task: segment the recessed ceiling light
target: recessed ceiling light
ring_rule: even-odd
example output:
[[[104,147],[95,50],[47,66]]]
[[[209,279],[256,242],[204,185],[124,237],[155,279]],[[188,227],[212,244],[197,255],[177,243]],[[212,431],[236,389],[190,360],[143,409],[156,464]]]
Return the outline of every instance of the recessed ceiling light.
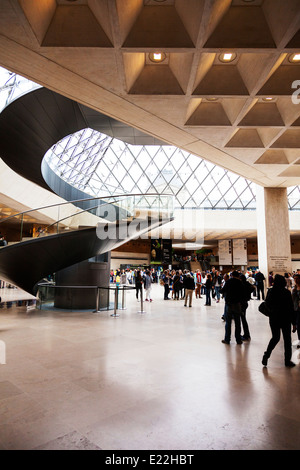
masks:
[[[154,52],[149,54],[149,58],[152,62],[159,63],[163,62],[166,58],[166,54],[162,52]]]
[[[295,54],[291,54],[289,57],[289,61],[293,63],[298,62],[300,62],[300,53],[293,53]]]
[[[209,101],[216,101],[219,99],[216,97],[207,97],[206,100]]]
[[[272,101],[275,99],[272,97],[265,97],[264,96],[263,101]]]
[[[219,59],[221,62],[228,63],[233,61],[237,57],[236,53],[228,52],[227,52],[219,55]]]

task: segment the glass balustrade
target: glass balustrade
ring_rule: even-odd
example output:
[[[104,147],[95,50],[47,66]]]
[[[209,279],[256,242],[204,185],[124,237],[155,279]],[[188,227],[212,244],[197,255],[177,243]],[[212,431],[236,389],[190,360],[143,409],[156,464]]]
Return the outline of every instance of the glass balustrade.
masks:
[[[41,310],[47,310],[56,308],[56,303],[59,298],[59,292],[63,291],[65,295],[67,291],[69,302],[67,310],[78,310],[77,302],[75,298],[79,291],[89,292],[89,294],[94,300],[93,313],[99,313],[107,311],[113,311],[112,316],[119,316],[119,311],[126,310],[127,308],[126,303],[127,295],[135,295],[135,286],[110,284],[109,286],[58,286],[53,283],[44,283],[42,282],[38,284],[37,301],[36,307]],[[143,313],[143,304],[141,299],[141,308],[140,305],[137,307],[141,309],[141,313]]]
[[[151,228],[151,223],[158,220],[165,221],[172,219],[174,210],[174,197],[170,195],[158,195],[150,194],[134,194],[82,199],[45,206],[9,215],[0,219],[0,232],[4,232],[6,225],[10,227],[10,232],[14,232],[13,239],[9,244],[82,229],[96,227],[99,233],[99,237],[105,233],[114,235],[122,222],[124,226],[129,227],[132,223],[132,231],[137,228],[137,220],[145,233],[147,227]],[[122,232],[122,238],[127,239],[129,232]]]

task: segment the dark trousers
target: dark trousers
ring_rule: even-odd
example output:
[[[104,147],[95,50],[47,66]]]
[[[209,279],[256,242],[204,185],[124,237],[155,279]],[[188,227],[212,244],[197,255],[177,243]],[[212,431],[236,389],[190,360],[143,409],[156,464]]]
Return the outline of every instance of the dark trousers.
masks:
[[[243,335],[246,340],[246,338],[249,339],[250,337],[250,333],[248,323],[246,317],[246,311],[248,306],[248,302],[245,306],[243,303],[242,307],[241,316],[241,321],[243,329]]]
[[[284,353],[285,363],[287,364],[290,362],[292,354],[291,326],[291,324],[281,325],[274,321],[270,320],[270,325],[272,336],[265,353],[266,357],[269,358],[273,350],[280,340],[280,335],[282,330],[282,332],[284,343]]]
[[[174,289],[174,297],[175,299],[179,299],[179,289]]]
[[[241,307],[239,303],[235,304],[226,304],[225,309],[224,318],[225,316],[225,340],[226,342],[230,342],[231,336],[231,330],[232,320],[234,321],[235,327],[235,338],[237,343],[241,343]]]
[[[260,300],[260,292],[262,296],[262,300],[265,300],[264,290],[264,286],[263,283],[258,283],[256,287],[257,295],[257,300]]]
[[[142,294],[142,286],[140,285],[136,285],[136,297],[138,300],[138,294],[140,291],[140,297]]]
[[[164,299],[168,299],[168,294],[169,296],[170,289],[168,284],[164,284]]]
[[[298,310],[297,313],[297,332],[298,340],[300,340],[300,310]]]
[[[204,305],[211,305],[211,289],[207,288],[206,289],[206,304]]]

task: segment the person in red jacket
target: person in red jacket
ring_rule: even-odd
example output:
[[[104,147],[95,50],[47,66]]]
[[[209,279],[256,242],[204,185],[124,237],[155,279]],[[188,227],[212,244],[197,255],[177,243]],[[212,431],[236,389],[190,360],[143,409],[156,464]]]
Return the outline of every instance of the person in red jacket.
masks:
[[[196,281],[195,294],[196,298],[202,298],[201,293],[202,280],[202,276],[200,270],[198,269],[196,273]]]

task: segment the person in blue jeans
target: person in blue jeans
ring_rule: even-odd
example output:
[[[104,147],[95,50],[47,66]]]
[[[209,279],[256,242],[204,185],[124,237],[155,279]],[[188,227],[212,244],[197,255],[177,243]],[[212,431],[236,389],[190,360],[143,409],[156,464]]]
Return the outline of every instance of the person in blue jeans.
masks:
[[[220,301],[220,292],[222,280],[222,276],[219,271],[216,271],[215,277],[214,280],[214,284],[215,298],[217,303],[221,302]]]

